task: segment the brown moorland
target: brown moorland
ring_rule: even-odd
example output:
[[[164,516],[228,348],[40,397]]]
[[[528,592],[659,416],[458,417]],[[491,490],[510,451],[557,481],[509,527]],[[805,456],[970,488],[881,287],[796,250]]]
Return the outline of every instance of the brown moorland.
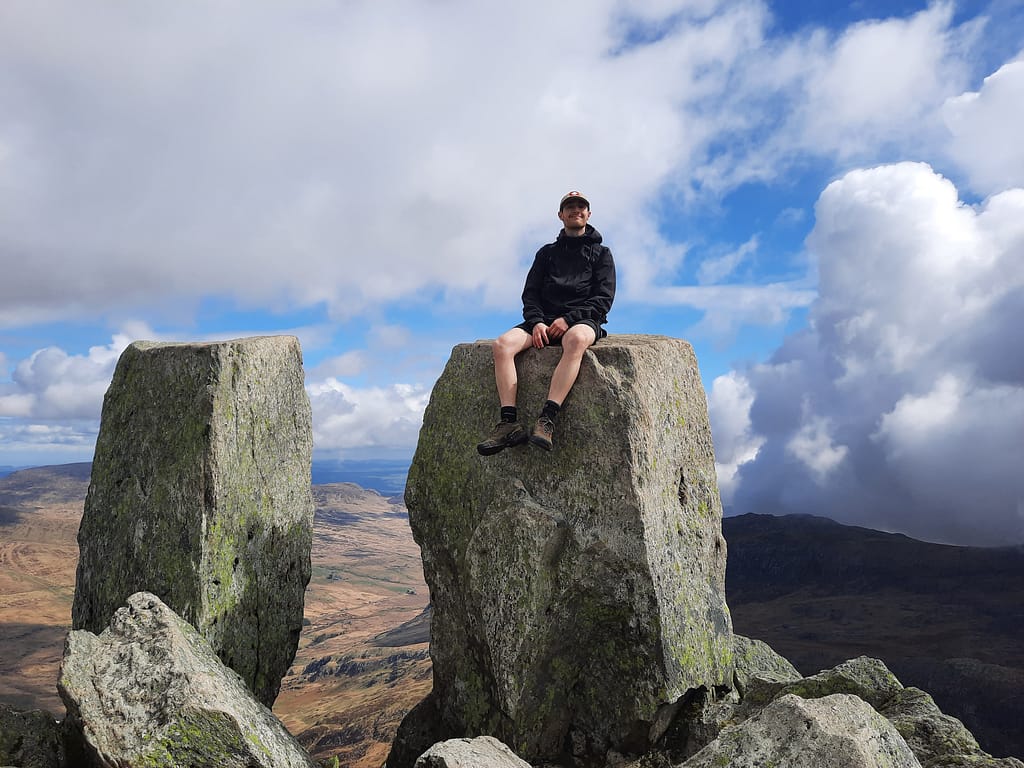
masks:
[[[394,500],[347,483],[313,486],[316,512],[312,558],[314,572],[306,594],[305,621],[296,658],[284,681],[273,711],[320,761],[337,755],[341,765],[374,768],[382,764],[403,715],[431,690],[430,663],[422,632],[414,634],[409,645],[383,646],[374,638],[421,615],[428,601],[417,547],[411,536],[404,506]],[[89,464],[26,469],[0,479],[0,700],[20,709],[43,708],[62,718],[64,709],[55,689],[65,636],[69,630],[78,548],[76,539],[88,486]]]

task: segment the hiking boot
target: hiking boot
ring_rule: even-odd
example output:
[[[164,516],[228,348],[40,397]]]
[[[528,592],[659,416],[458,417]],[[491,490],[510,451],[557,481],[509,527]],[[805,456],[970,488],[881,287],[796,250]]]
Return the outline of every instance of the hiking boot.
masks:
[[[526,431],[518,422],[499,422],[488,437],[477,445],[478,453],[485,456],[493,455],[508,447],[524,444],[528,438]]]
[[[553,444],[552,440],[554,428],[554,421],[547,417],[542,415],[537,421],[529,440],[532,444],[549,451],[552,449]]]

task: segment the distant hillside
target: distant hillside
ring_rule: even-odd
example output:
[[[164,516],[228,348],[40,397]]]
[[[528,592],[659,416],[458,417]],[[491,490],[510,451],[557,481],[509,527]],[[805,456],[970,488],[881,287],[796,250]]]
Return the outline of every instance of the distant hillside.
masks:
[[[319,760],[339,756],[341,764],[357,768],[376,768],[382,764],[398,725],[406,711],[426,695],[431,686],[430,665],[425,643],[414,633],[404,639],[393,635],[387,644],[377,639],[420,616],[428,600],[417,547],[412,539],[404,507],[393,498],[347,483],[317,485],[312,488],[316,505],[312,559],[313,573],[306,595],[304,627],[294,665],[286,677],[274,711]],[[89,481],[89,464],[22,470],[0,480],[0,702],[22,709],[44,708],[59,716],[65,712],[55,687],[63,646],[70,622],[78,549],[76,537]]]
[[[26,505],[33,507],[49,504],[60,503],[83,502],[88,488],[91,469],[91,462],[49,466],[18,470],[0,478],[0,506],[15,507]]]
[[[803,674],[810,674],[861,654],[882,658],[904,683],[928,690],[943,710],[963,720],[987,750],[996,755],[1024,755],[1024,618],[1024,551],[1021,547],[996,549],[948,546],[917,541],[905,536],[846,526],[823,517],[749,515],[723,519],[723,530],[729,546],[727,592],[736,632],[763,640],[792,661]]]

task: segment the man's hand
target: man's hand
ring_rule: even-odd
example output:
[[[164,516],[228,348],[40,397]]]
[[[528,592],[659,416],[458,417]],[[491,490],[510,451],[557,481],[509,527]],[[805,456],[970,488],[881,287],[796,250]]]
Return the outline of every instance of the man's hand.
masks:
[[[548,326],[542,322],[535,325],[532,332],[532,336],[533,346],[538,349],[542,348],[549,343],[548,330]]]
[[[567,321],[562,317],[558,317],[548,328],[548,335],[553,339],[559,339],[566,333],[569,328]]]

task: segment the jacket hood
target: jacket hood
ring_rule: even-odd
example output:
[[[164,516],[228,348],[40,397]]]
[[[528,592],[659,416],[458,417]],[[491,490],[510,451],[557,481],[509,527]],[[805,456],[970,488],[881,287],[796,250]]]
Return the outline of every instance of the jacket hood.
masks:
[[[571,242],[575,241],[582,243],[600,244],[603,239],[599,231],[591,225],[587,223],[583,235],[576,237],[571,237],[566,234],[564,228],[559,232],[556,242]]]

